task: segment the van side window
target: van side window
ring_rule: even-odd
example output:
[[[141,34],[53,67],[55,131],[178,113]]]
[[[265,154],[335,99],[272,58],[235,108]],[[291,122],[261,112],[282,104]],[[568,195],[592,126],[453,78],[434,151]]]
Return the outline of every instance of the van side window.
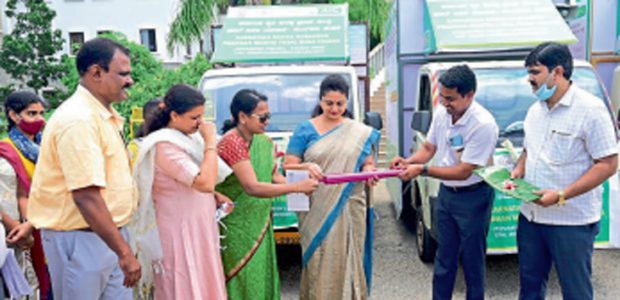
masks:
[[[420,87],[419,85],[420,91],[420,100],[418,104],[418,110],[421,111],[432,111],[431,96],[431,90],[429,77],[426,73],[421,76],[420,83]]]

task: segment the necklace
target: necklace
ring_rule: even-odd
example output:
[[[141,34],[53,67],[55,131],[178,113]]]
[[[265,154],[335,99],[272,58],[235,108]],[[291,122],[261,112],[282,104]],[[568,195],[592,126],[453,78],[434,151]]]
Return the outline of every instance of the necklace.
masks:
[[[252,136],[251,133],[249,137],[246,136],[242,130],[238,127],[235,128],[238,134],[249,144],[250,144],[252,139]]]

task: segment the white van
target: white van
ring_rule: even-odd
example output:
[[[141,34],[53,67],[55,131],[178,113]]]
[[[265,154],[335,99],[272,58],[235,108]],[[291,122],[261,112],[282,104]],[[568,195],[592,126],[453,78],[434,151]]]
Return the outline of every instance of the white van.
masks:
[[[523,60],[513,61],[491,61],[467,63],[477,76],[477,89],[474,99],[492,113],[500,129],[500,136],[493,160],[494,164],[511,168],[515,162],[507,150],[500,145],[506,139],[511,141],[516,150],[520,153],[523,140],[523,121],[529,108],[536,100],[532,94],[527,78],[527,72]],[[436,232],[433,226],[433,210],[438,193],[439,181],[433,178],[420,176],[410,182],[410,197],[403,201],[403,217],[413,224],[416,230],[418,255],[422,261],[429,262],[433,261],[436,250]],[[442,73],[454,65],[466,63],[430,63],[422,66],[418,74],[418,89],[411,127],[414,131],[412,154],[425,142],[434,110],[440,105],[438,80]],[[496,193],[488,239],[488,254],[516,253],[516,228],[520,202],[497,191]],[[620,175],[610,178],[604,185],[603,216],[601,222],[601,230],[596,240],[596,247],[620,247],[620,203],[610,199],[620,199]],[[590,64],[583,61],[575,61],[573,74],[571,78],[574,84],[588,91],[604,101],[609,113],[609,118],[616,122],[612,105],[607,93]]]
[[[285,66],[270,66],[242,67],[222,69],[213,69],[206,72],[199,83],[199,90],[207,97],[205,117],[214,121],[218,129],[222,127],[224,121],[231,118],[230,107],[234,94],[241,89],[254,89],[268,97],[269,108],[272,116],[266,132],[276,144],[278,153],[284,154],[290,137],[298,124],[311,118],[311,113],[319,101],[319,95],[320,83],[326,76],[334,74],[340,75],[348,81],[350,88],[348,103],[348,109],[353,115],[355,120],[364,121],[376,128],[381,126],[381,120],[379,115],[375,113],[364,113],[363,105],[358,94],[359,89],[357,76],[353,67],[348,66],[300,65],[289,65]],[[296,214],[287,210],[286,196],[276,197],[273,206],[273,211],[275,236],[277,244],[298,244],[299,240],[297,229],[298,224]]]

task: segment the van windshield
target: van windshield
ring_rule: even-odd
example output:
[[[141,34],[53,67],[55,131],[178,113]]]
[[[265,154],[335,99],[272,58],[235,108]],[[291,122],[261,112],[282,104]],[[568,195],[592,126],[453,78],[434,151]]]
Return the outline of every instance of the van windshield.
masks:
[[[515,146],[521,146],[523,137],[523,121],[529,108],[536,100],[532,93],[531,88],[527,80],[527,72],[525,68],[499,68],[495,69],[475,69],[478,85],[475,97],[476,101],[489,110],[495,118],[500,131],[500,140],[507,138],[511,139]],[[601,99],[605,99],[604,91],[600,85],[595,74],[592,69],[585,67],[575,67],[572,77],[573,84],[595,95]]]
[[[313,110],[318,103],[320,83],[328,74],[262,74],[260,75],[247,75],[207,78],[201,88],[203,93],[207,99],[205,114],[207,118],[215,121],[218,129],[222,127],[224,120],[231,119],[230,106],[234,94],[242,89],[253,89],[267,96],[269,108],[272,117],[266,131],[275,132],[292,132],[299,123],[310,118]],[[350,94],[357,91],[349,90],[348,110],[352,111],[353,105]],[[341,74],[350,85],[351,79],[348,73]]]

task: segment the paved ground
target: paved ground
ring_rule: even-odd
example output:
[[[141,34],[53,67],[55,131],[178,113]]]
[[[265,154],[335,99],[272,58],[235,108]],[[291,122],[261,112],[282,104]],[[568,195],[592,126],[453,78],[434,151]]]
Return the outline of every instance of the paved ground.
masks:
[[[373,299],[431,299],[432,264],[424,264],[419,260],[415,251],[415,238],[399,221],[394,219],[394,212],[384,187],[378,186],[376,193],[376,208],[379,218],[376,222],[376,234],[374,248],[374,264],[372,294]],[[489,256],[487,266],[487,284],[486,299],[518,299],[518,264],[516,255],[504,255],[502,256]],[[606,300],[620,300],[620,250],[597,250],[594,255],[593,268],[593,278],[596,298]],[[299,261],[300,261],[299,247],[287,247],[279,249],[279,260],[282,283],[282,299],[298,299],[298,291],[300,271]],[[547,299],[562,299],[556,275],[552,274],[549,283]],[[461,274],[459,274],[456,285],[454,299],[465,299],[465,285]]]

